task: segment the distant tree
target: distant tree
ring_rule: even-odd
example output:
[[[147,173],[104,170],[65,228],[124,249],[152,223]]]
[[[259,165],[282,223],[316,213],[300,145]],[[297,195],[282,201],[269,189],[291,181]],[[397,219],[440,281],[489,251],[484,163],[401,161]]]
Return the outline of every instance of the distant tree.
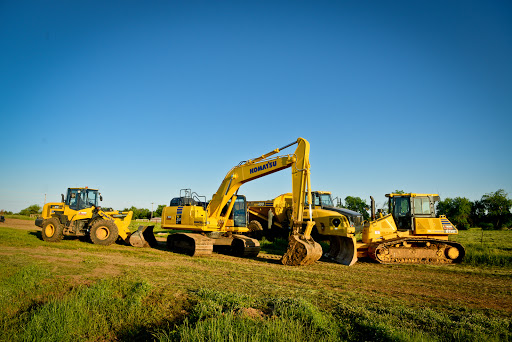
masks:
[[[470,222],[473,204],[470,200],[464,197],[456,197],[455,199],[447,198],[437,203],[437,213],[440,215],[446,215],[448,219],[458,227],[462,229],[468,229],[470,226]]]
[[[161,217],[163,209],[164,209],[166,205],[164,204],[160,205],[158,205],[158,206],[154,213],[154,217]]]
[[[132,219],[150,219],[151,217],[151,212],[149,209],[143,208],[137,208],[133,206],[129,208],[126,208],[122,211],[133,211],[133,214]]]
[[[359,197],[347,196],[345,199],[345,204],[341,203],[341,207],[352,210],[358,212],[362,214],[365,220],[369,220],[370,216],[368,212],[369,206],[366,202]]]
[[[26,215],[28,216],[32,214],[38,214],[42,212],[42,208],[39,205],[35,204],[24,209],[19,212],[20,215]]]
[[[407,193],[403,190],[396,190],[392,193],[399,194],[404,194]]]
[[[485,222],[486,218],[486,212],[484,203],[480,200],[475,200],[472,205],[471,216],[471,221],[474,226],[480,226],[481,228],[481,224]]]
[[[486,213],[486,221],[493,224],[495,228],[500,229],[506,224],[507,226],[510,222],[512,217],[510,210],[512,207],[512,200],[508,198],[508,194],[502,189],[500,189],[495,192],[483,195],[481,199],[481,203]]]

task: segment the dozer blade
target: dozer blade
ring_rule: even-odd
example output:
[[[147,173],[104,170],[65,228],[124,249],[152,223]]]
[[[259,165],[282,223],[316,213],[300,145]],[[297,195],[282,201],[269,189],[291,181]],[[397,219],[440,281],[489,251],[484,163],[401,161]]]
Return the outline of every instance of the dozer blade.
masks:
[[[327,256],[334,261],[342,265],[351,266],[357,262],[357,253],[356,242],[355,237],[350,237],[330,236],[330,248]]]
[[[130,235],[129,240],[130,245],[134,247],[157,247],[158,243],[153,233],[154,225],[148,226],[143,226],[141,225],[136,232]]]
[[[314,263],[321,258],[322,254],[322,249],[321,245],[316,242],[312,239],[307,240],[303,239],[298,235],[290,235],[288,247],[286,252],[282,257],[281,261],[284,265],[293,266],[302,266],[309,265]]]

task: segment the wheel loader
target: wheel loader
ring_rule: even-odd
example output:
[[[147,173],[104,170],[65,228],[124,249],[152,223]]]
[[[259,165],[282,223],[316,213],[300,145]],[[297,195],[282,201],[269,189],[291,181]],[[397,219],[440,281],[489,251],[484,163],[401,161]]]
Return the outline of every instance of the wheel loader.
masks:
[[[307,265],[315,262],[322,256],[322,247],[311,238],[311,231],[314,224],[309,210],[310,220],[304,220],[304,206],[307,192],[311,199],[309,152],[309,141],[299,137],[297,141],[253,159],[241,162],[228,172],[217,191],[209,202],[188,190],[181,191],[180,197],[172,199],[169,206],[163,208],[161,225],[163,229],[180,230],[184,232],[172,233],[167,237],[167,246],[172,251],[187,254],[193,256],[211,254],[214,248],[227,250],[238,256],[256,256],[261,248],[258,241],[243,234],[249,232],[247,224],[247,206],[245,196],[238,194],[239,187],[245,183],[287,168],[291,168],[292,178],[292,198],[291,229],[287,251],[280,261],[286,265]],[[282,150],[297,143],[297,148],[293,154],[281,156],[273,156]],[[147,232],[139,230],[133,236],[138,236]]]
[[[357,257],[368,257],[384,264],[416,264],[420,263],[427,264],[441,264],[460,263],[465,255],[465,249],[461,244],[449,240],[449,236],[458,234],[458,231],[445,215],[436,216],[435,209],[435,203],[440,200],[439,194],[423,194],[411,193],[403,194],[391,193],[386,195],[388,199],[388,210],[389,214],[385,215],[380,210],[377,217],[375,213],[375,200],[371,197],[371,212],[372,220],[365,223],[362,233],[362,242],[357,242]]]
[[[94,244],[103,245],[109,245],[115,242],[120,238],[129,243],[130,232],[128,228],[133,214],[133,211],[123,212],[108,210],[103,210],[98,204],[102,197],[98,190],[85,187],[83,188],[68,188],[66,198],[62,195],[62,202],[46,203],[42,211],[42,216],[36,219],[35,225],[42,228],[42,237],[44,241],[51,242],[57,242],[63,239],[64,236],[71,236],[89,238]],[[147,240],[153,242],[152,238],[148,236]]]
[[[345,265],[353,265],[357,260],[355,248],[355,232],[362,229],[363,223],[363,218],[361,214],[344,208],[337,208],[333,204],[330,192],[324,191],[312,191],[312,218],[315,224],[313,230],[315,240],[323,240],[328,239],[330,242],[330,248],[326,256],[339,263]],[[257,237],[265,236],[270,239],[281,236],[289,231],[291,219],[292,205],[292,193],[286,193],[267,201],[248,201],[249,213],[249,229]],[[306,198],[305,212],[310,207]]]

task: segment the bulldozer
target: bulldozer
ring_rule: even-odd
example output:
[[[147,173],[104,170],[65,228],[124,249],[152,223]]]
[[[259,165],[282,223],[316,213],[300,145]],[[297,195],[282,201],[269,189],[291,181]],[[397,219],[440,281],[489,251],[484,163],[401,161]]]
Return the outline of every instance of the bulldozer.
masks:
[[[205,196],[201,197],[187,189],[180,191],[180,197],[173,198],[168,206],[163,209],[161,225],[163,229],[178,230],[184,231],[170,234],[167,239],[167,245],[170,251],[187,254],[192,256],[212,254],[213,249],[226,250],[235,255],[249,257],[258,255],[260,248],[258,240],[245,235],[249,230],[247,223],[247,205],[245,196],[238,194],[239,187],[245,183],[287,168],[291,168],[292,178],[292,208],[288,248],[280,261],[286,265],[307,265],[316,262],[322,255],[322,247],[311,238],[311,232],[314,222],[311,218],[312,210],[309,210],[309,220],[304,219],[304,206],[307,192],[311,199],[309,153],[310,147],[309,142],[301,137],[297,140],[281,148],[275,149],[259,157],[241,162],[229,171],[211,200],[207,202]],[[282,150],[296,144],[297,148],[293,154],[274,156]],[[145,231],[140,229],[131,236],[150,235]]]
[[[382,264],[443,264],[460,263],[465,255],[465,249],[461,244],[449,240],[449,236],[457,235],[458,231],[445,215],[436,216],[435,209],[435,203],[440,200],[439,194],[425,194],[409,193],[403,194],[392,193],[384,195],[388,198],[388,214],[384,215],[380,209],[377,216],[375,212],[375,201],[371,196],[371,221],[365,222],[362,232],[362,241],[357,243],[357,258],[368,257]]]
[[[329,240],[330,248],[325,256],[339,263],[345,265],[353,265],[357,260],[355,248],[355,233],[363,227],[363,218],[361,214],[349,209],[334,207],[330,192],[324,191],[312,191],[312,196],[306,198],[304,212],[308,211],[309,205],[309,198],[313,199],[311,205],[314,224],[313,234],[315,241],[322,240]],[[249,229],[257,238],[265,237],[271,240],[276,237],[281,237],[290,230],[292,207],[292,193],[285,193],[271,200],[263,201],[248,201],[249,220]]]
[[[66,197],[62,194],[62,201],[58,202],[46,203],[43,208],[41,216],[36,219],[35,225],[42,228],[42,237],[44,241],[51,242],[57,242],[62,240],[66,236],[71,236],[83,238],[89,238],[95,244],[107,246],[115,242],[120,238],[129,243],[130,233],[128,227],[131,221],[133,211],[124,212],[109,210],[104,210],[98,205],[98,201],[102,201],[102,197],[98,189],[91,189],[87,187],[78,188],[68,188]],[[147,238],[152,242],[151,238]]]

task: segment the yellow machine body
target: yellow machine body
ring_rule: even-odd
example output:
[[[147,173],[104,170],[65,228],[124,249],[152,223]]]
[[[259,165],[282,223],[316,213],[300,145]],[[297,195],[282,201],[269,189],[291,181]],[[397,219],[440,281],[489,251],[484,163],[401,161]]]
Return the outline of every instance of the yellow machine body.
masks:
[[[415,193],[399,194],[385,194],[389,199],[388,214],[375,216],[374,201],[372,197],[372,220],[365,223],[362,233],[362,241],[357,243],[357,251],[358,257],[370,257],[382,263],[459,263],[465,254],[463,246],[455,242],[449,240],[449,236],[457,234],[458,230],[443,214],[436,218],[435,211],[435,202],[439,200],[439,194],[419,194]]]
[[[35,224],[43,229],[43,238],[47,241],[59,241],[64,236],[72,236],[85,237],[90,235],[92,227],[96,224],[94,231],[97,236],[91,237],[92,241],[100,244],[109,244],[114,242],[119,237],[126,241],[130,235],[129,227],[133,213],[132,211],[124,212],[109,210],[102,210],[97,201],[102,199],[97,189],[85,188],[68,188],[66,200],[62,194],[62,202],[56,202],[46,203],[43,208],[41,216],[37,219]]]

